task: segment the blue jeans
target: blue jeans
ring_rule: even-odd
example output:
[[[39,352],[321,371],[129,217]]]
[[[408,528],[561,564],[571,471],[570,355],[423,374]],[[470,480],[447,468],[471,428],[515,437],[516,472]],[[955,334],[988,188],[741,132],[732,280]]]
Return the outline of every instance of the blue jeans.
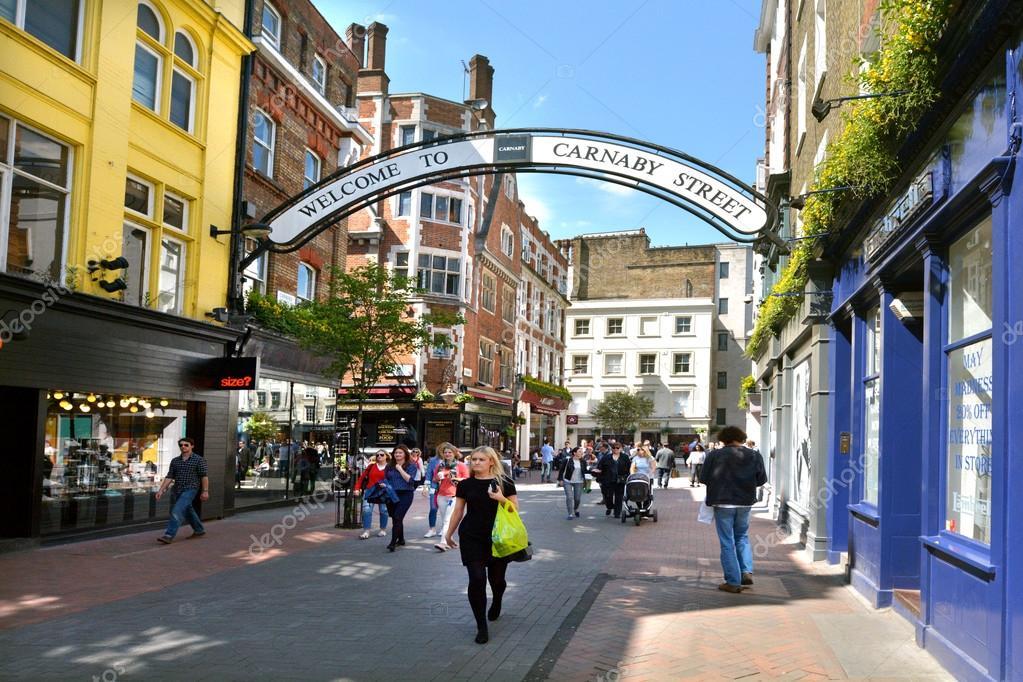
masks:
[[[436,527],[438,511],[437,490],[431,487],[428,491],[429,507],[428,521],[430,530]]]
[[[204,533],[205,529],[192,505],[194,499],[200,491],[196,488],[189,488],[178,494],[173,494],[173,500],[169,520],[164,535],[173,539],[182,524],[186,522],[192,527],[195,533]]]
[[[581,502],[583,485],[583,482],[573,483],[564,480],[563,485],[564,490],[567,514],[573,516],[577,512]]]
[[[364,531],[370,531],[372,524],[372,512],[373,506],[379,507],[379,521],[381,530],[386,529],[388,522],[388,514],[385,505],[382,503],[367,502],[364,498],[362,505],[362,522]]]
[[[714,518],[721,549],[720,558],[726,583],[737,586],[741,584],[741,573],[753,573],[753,561],[752,552],[748,537],[748,533],[751,509],[747,507],[728,508],[714,507]]]
[[[541,470],[541,482],[550,482],[552,470],[552,462],[543,462]]]
[[[671,469],[669,468],[657,467],[657,483],[662,487],[668,487],[670,481],[670,477]]]

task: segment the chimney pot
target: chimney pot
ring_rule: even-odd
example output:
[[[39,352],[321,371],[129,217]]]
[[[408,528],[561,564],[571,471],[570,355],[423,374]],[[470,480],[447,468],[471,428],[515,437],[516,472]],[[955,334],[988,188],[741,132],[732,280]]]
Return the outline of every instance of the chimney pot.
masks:
[[[378,22],[374,22],[367,28],[368,38],[368,47],[366,68],[373,70],[384,70],[385,66],[386,42],[386,36],[389,30],[387,26]]]
[[[494,119],[493,102],[493,78],[494,70],[486,56],[476,54],[470,59],[469,66],[470,72],[469,79],[470,83],[469,94],[469,99],[483,99],[491,104],[483,115],[492,127]]]
[[[351,23],[346,30],[346,43],[355,56],[360,67],[365,64],[365,50],[366,28],[360,24]]]

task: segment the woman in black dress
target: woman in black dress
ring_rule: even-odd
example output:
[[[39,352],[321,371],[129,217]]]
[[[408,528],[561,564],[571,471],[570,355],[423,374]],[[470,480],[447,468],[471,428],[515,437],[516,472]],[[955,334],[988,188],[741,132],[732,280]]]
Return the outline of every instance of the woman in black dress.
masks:
[[[459,547],[463,564],[467,569],[469,579],[468,598],[478,629],[475,641],[481,645],[489,639],[487,621],[495,621],[500,617],[503,596],[506,586],[505,575],[509,559],[493,557],[491,537],[499,503],[509,502],[517,511],[518,505],[515,484],[505,476],[501,460],[492,448],[484,446],[475,449],[469,457],[470,477],[458,483],[455,501],[445,540],[449,547]],[[489,580],[493,597],[491,608],[487,612],[486,585]],[[459,543],[452,538],[457,527]]]

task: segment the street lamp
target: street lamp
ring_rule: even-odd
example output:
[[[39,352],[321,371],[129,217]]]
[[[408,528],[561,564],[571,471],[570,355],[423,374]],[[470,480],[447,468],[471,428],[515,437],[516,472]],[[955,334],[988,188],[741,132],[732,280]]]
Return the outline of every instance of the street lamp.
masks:
[[[909,94],[910,90],[898,90],[890,92],[866,94],[841,97],[825,100],[818,98],[811,104],[811,113],[818,122],[822,122],[829,114],[831,109],[839,107],[845,102],[854,100],[878,98],[904,95]]]
[[[446,404],[452,404],[454,400],[458,394],[454,391],[451,384],[447,384],[444,391],[437,396]]]
[[[210,226],[210,236],[214,238],[221,235],[231,235],[238,234],[258,239],[264,239],[272,232],[272,228],[268,225],[263,223],[251,223],[242,227],[238,230],[222,230],[211,224]]]

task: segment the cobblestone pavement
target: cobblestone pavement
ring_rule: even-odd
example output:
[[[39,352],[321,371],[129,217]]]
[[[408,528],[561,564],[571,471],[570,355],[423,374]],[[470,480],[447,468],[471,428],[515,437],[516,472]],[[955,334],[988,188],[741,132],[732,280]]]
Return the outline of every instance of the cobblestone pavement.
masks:
[[[521,485],[522,514],[538,552],[532,562],[510,565],[504,612],[485,647],[473,644],[474,626],[465,596],[466,579],[456,551],[439,555],[424,534],[426,503],[419,496],[406,521],[407,546],[390,555],[383,537],[360,541],[356,531],[334,529],[334,506],[249,512],[207,525],[207,537],[189,540],[186,528],[172,546],[158,545],[150,532],[0,555],[0,679],[377,680],[530,680],[817,679],[951,679],[914,642],[912,628],[895,613],[871,611],[843,585],[838,569],[807,564],[791,544],[773,544],[756,564],[756,587],[738,596],[717,591],[720,575],[714,530],[694,521],[700,490],[681,487],[656,493],[659,523],[625,524],[604,516],[595,491],[584,498],[582,519],[565,521],[563,494],[551,485]],[[771,538],[775,527],[768,519],[755,519],[752,535]],[[266,533],[281,537],[262,550],[252,543]]]

